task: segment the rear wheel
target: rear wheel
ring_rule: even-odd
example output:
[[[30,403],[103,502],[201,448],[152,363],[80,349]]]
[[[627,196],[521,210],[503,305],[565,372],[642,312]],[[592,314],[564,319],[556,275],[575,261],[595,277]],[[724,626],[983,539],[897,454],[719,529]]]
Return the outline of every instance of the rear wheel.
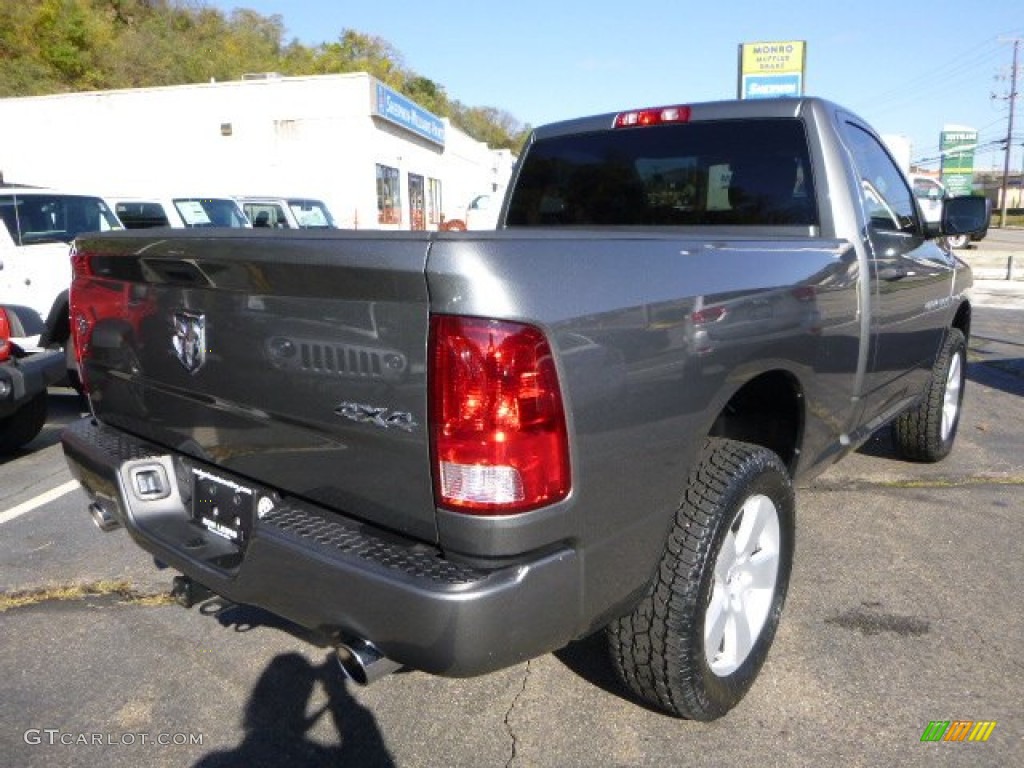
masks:
[[[952,450],[960,419],[966,372],[966,343],[964,335],[959,329],[953,328],[949,332],[932,372],[931,379],[922,399],[916,407],[898,417],[893,423],[892,431],[894,444],[899,455],[906,459],[925,462],[936,462],[946,457]]]
[[[794,546],[795,506],[793,489],[788,473],[776,454],[760,446],[713,438],[706,444],[699,464],[690,477],[683,504],[679,508],[658,571],[646,596],[632,613],[613,622],[608,631],[612,660],[623,682],[643,700],[667,712],[690,719],[710,720],[723,716],[739,702],[752,685],[766,657],[777,629],[789,581]]]
[[[0,419],[0,453],[5,453],[13,451],[34,439],[42,429],[46,421],[47,415],[47,393],[43,391],[23,405],[16,411],[8,416]]]

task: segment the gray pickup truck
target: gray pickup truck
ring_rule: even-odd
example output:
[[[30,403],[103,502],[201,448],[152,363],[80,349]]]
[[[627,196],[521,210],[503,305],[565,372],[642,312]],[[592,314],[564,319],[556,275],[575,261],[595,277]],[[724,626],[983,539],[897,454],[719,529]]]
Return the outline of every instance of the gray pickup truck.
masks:
[[[364,682],[400,665],[450,677],[482,674],[546,653],[602,629],[624,684],[650,704],[682,717],[707,720],[724,715],[749,689],[769,651],[786,596],[794,550],[794,482],[823,470],[891,421],[897,450],[911,460],[938,461],[953,447],[964,388],[971,274],[939,240],[984,226],[984,199],[950,199],[939,224],[925,224],[906,180],[871,127],[839,106],[814,98],[683,105],[591,117],[538,128],[525,146],[495,232],[127,232],[81,237],[73,254],[72,327],[93,414],[62,434],[67,461],[91,499],[90,512],[102,530],[122,527],[158,561],[178,571],[182,591],[261,607],[333,639],[346,672]]]

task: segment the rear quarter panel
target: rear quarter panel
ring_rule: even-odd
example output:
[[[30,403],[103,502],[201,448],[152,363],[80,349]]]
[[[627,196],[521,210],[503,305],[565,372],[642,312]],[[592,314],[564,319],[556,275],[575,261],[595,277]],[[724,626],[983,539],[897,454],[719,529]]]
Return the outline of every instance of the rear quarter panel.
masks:
[[[581,550],[587,592],[582,612],[593,619],[603,607],[619,604],[648,578],[664,547],[665,533],[684,493],[687,475],[712,423],[732,394],[763,371],[786,370],[799,380],[806,400],[805,449],[812,457],[830,451],[847,422],[860,343],[857,303],[858,262],[846,242],[782,236],[757,239],[724,234],[635,233],[520,229],[492,234],[439,236],[432,247],[427,270],[433,312],[486,316],[534,323],[545,330],[555,349],[570,420],[574,492],[559,506],[501,520],[482,520],[438,511],[439,541],[455,551],[497,556],[527,551],[557,540],[573,541]]]

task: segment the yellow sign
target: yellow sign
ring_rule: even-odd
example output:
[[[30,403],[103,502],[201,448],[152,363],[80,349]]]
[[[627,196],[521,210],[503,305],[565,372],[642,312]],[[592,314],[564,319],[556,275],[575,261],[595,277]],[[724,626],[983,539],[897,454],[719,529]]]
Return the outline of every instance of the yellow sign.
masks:
[[[805,41],[782,41],[771,42],[745,43],[741,45],[741,75],[796,73],[803,74],[805,61]]]

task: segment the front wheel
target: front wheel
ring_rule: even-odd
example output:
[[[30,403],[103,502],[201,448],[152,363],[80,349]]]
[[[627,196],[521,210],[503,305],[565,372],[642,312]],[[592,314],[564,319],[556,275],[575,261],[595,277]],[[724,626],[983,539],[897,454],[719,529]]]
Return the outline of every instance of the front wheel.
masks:
[[[964,334],[958,329],[952,328],[948,333],[933,370],[927,389],[918,405],[900,416],[893,422],[892,433],[897,453],[904,459],[926,462],[936,462],[946,457],[952,450],[960,419],[966,374],[966,342]]]
[[[778,456],[764,447],[723,439],[709,439],[690,478],[683,502],[678,510],[659,568],[645,597],[630,614],[613,622],[607,630],[613,663],[624,683],[643,700],[671,714],[697,720],[713,720],[729,712],[749,690],[766,658],[776,632],[789,583],[795,536],[795,502],[791,479]]]
[[[950,248],[956,249],[960,249],[969,247],[970,241],[969,235],[951,235],[946,237],[946,241]]]

